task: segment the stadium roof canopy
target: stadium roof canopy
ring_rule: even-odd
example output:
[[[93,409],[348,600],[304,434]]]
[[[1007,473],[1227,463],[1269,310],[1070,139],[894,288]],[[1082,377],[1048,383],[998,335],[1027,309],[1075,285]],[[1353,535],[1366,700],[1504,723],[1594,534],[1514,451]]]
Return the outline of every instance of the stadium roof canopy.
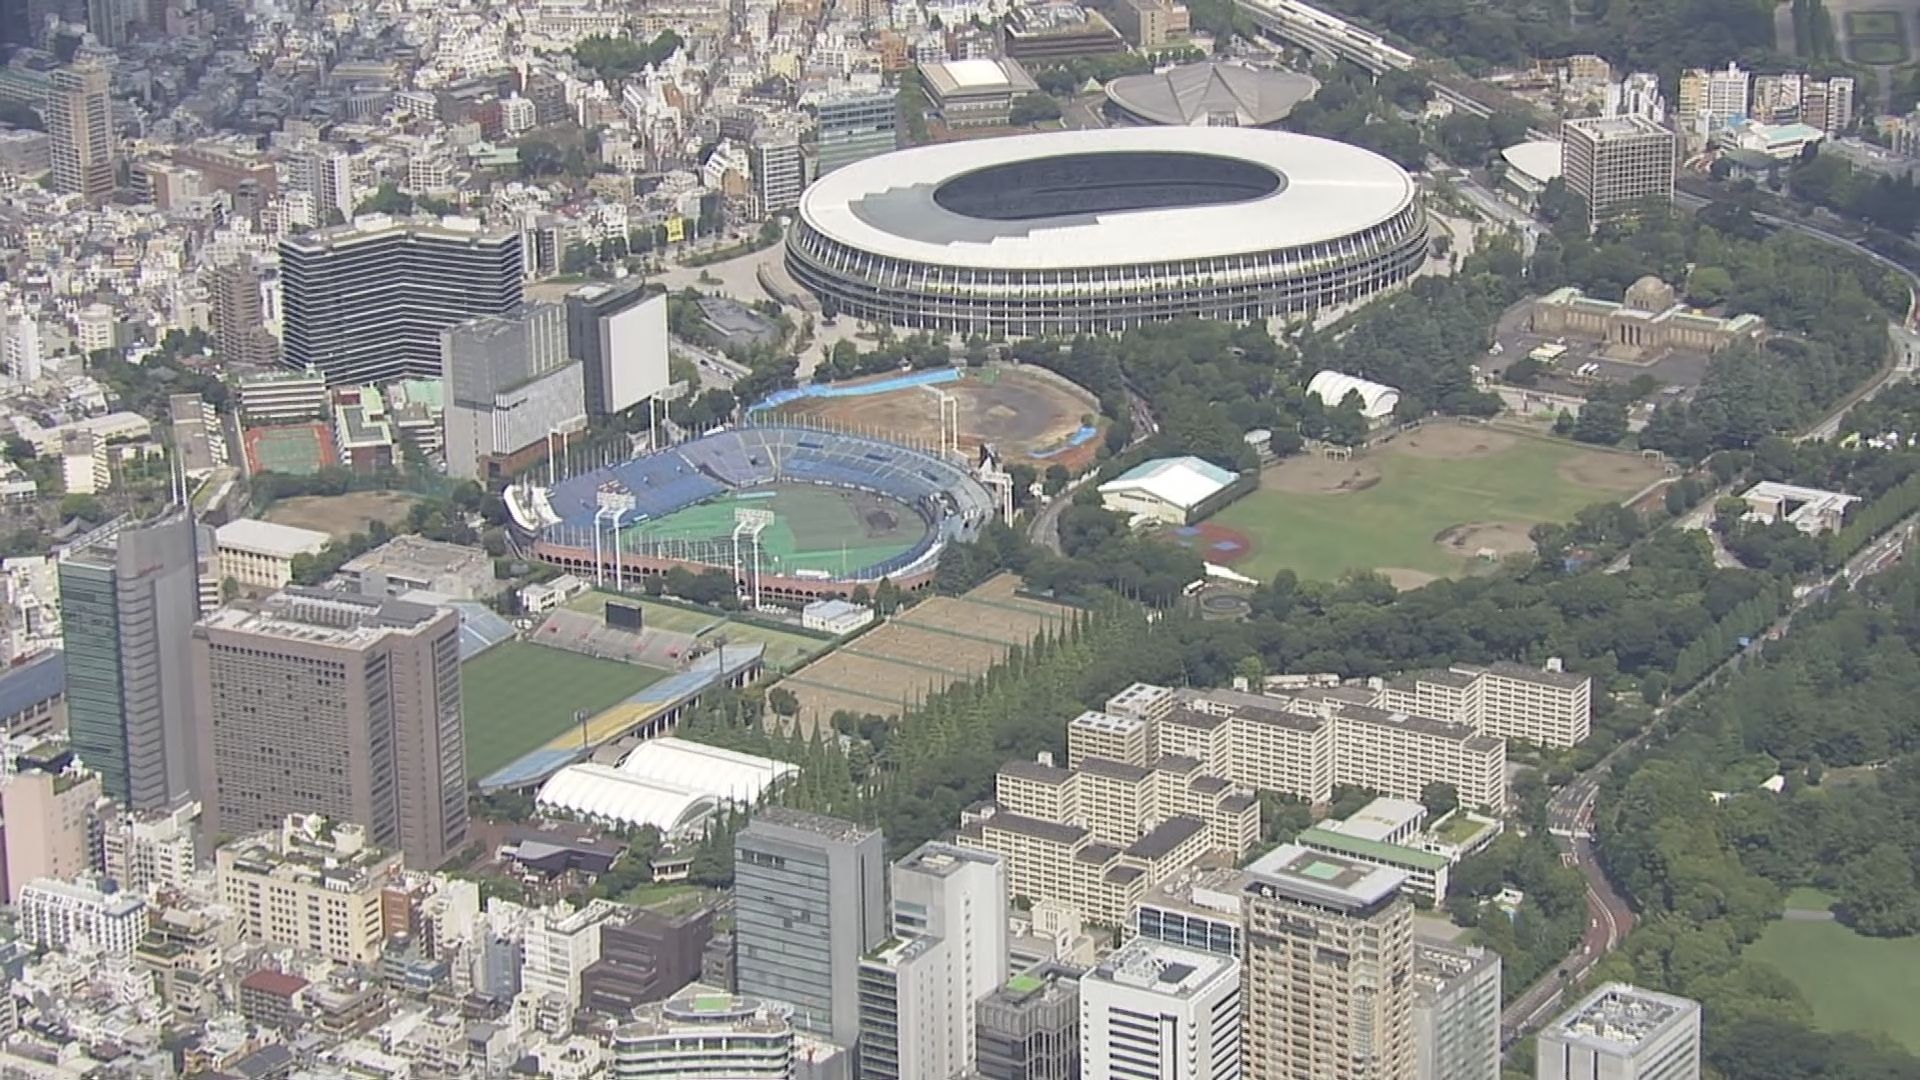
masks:
[[[1392,218],[1414,200],[1417,189],[1406,172],[1384,157],[1358,147],[1306,135],[1249,128],[1203,127],[1135,127],[1046,133],[925,146],[882,155],[840,168],[807,187],[800,206],[802,217],[825,237],[871,255],[966,269],[1015,270],[1146,265],[1227,257],[1253,250],[1277,250],[1343,240]],[[948,181],[989,168],[1050,158],[1101,154],[1190,155],[1200,171],[1208,158],[1269,171],[1280,181],[1262,196],[1225,202],[1008,219],[975,217],[949,210],[933,198]]]
[[[1510,146],[1502,151],[1502,157],[1509,166],[1537,184],[1543,185],[1547,182],[1562,175],[1562,144],[1557,140],[1533,140]]]
[[[1135,467],[1113,480],[1099,485],[1099,493],[1142,492],[1179,509],[1190,510],[1237,480],[1236,474],[1192,455],[1152,460]]]
[[[1107,83],[1106,96],[1115,106],[1134,117],[1150,123],[1174,126],[1222,124],[1229,116],[1234,126],[1261,127],[1283,120],[1299,102],[1309,98],[1320,88],[1317,80],[1307,75],[1279,69],[1257,68],[1242,64],[1213,61],[1177,66],[1164,71],[1117,78]]]
[[[536,797],[537,806],[590,820],[633,827],[652,826],[667,835],[685,833],[702,823],[724,803],[752,805],[777,781],[799,771],[791,764],[669,737],[643,743],[617,767],[593,763],[570,765],[549,778]]]

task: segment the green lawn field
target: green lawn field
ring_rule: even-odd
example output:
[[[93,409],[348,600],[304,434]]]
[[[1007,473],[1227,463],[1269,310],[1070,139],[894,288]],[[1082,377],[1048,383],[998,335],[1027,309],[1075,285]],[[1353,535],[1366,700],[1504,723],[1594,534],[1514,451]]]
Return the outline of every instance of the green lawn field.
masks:
[[[550,740],[574,724],[575,709],[597,713],[664,677],[668,673],[522,642],[508,642],[485,652],[462,666],[462,697],[466,723],[469,778],[479,779]]]
[[[1277,469],[1314,470],[1327,474],[1360,471],[1368,477],[1345,491],[1305,490],[1263,480],[1262,488],[1226,508],[1207,523],[1239,530],[1252,541],[1252,553],[1233,568],[1264,579],[1289,568],[1306,580],[1332,580],[1351,570],[1381,570],[1401,584],[1466,572],[1483,546],[1502,554],[1531,548],[1525,532],[1535,523],[1567,521],[1587,505],[1630,495],[1661,474],[1656,466],[1627,455],[1609,455],[1561,442],[1492,433],[1477,436],[1469,428],[1412,435],[1415,439],[1487,440],[1493,451],[1466,457],[1423,456],[1398,442],[1370,451],[1350,464],[1293,460]],[[1440,543],[1443,533],[1460,525],[1482,526],[1452,550]]]
[[[610,600],[625,604],[638,604],[642,609],[644,625],[649,628],[697,636],[725,622],[727,618],[721,614],[692,610],[674,605],[598,590],[589,590],[564,605],[570,610],[604,618],[605,604]]]
[[[763,663],[778,671],[790,671],[829,645],[828,641],[805,634],[787,632],[733,619],[725,613],[694,610],[673,604],[591,589],[565,604],[567,609],[603,618],[605,603],[610,599],[625,603],[636,603],[642,608],[645,627],[709,639],[723,633],[730,642],[757,642],[766,645]]]
[[[769,571],[820,570],[841,573],[872,565],[908,550],[926,534],[925,523],[905,505],[889,500],[808,486],[733,493],[631,528],[628,534],[642,541],[703,541],[719,545],[715,551],[730,557],[736,509],[748,508],[771,511],[777,518],[761,535]],[[890,516],[891,523],[882,527],[865,518],[880,512]]]
[[[1783,920],[1772,925],[1761,938],[1748,947],[1744,956],[1769,963],[1797,985],[1813,1009],[1816,1023],[1825,1029],[1883,1033],[1920,1053],[1920,1010],[1913,1005],[1920,997],[1920,938],[1879,939],[1862,936],[1836,922]]]

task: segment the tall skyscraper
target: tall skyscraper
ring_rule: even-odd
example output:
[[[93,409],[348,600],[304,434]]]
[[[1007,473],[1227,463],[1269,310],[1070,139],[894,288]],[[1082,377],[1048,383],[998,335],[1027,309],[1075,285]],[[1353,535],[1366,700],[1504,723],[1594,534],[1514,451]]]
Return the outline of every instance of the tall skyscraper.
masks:
[[[191,630],[193,666],[202,708],[197,741],[203,758],[207,831],[240,836],[272,828],[291,814],[314,814],[365,827],[370,843],[400,852],[409,868],[434,869],[466,843],[468,819],[458,651],[459,617],[452,609],[319,590],[291,589],[275,594],[255,608],[230,607],[214,612]]]
[[[368,384],[409,377],[438,378],[442,367],[440,332],[475,316],[506,314],[522,301],[520,233],[490,233],[471,220],[398,220],[371,214],[355,224],[282,240],[283,362],[299,371],[311,368],[324,372],[330,384]]]
[[[976,1070],[984,1080],[1080,1080],[1078,1022],[1080,969],[1049,962],[1023,972],[977,1003]]]
[[[1250,1080],[1283,1080],[1308,1076],[1318,1080],[1410,1080],[1416,1068],[1412,1023],[1412,903],[1401,895],[1402,872],[1286,844],[1251,864],[1246,892],[1246,1074]]]
[[[1185,949],[1137,936],[1081,978],[1079,990],[1083,1075],[1090,1077],[1138,1077],[1156,1080],[1238,1080],[1243,1074],[1240,962],[1231,957]]]
[[[995,854],[928,842],[892,866],[893,944],[862,960],[859,998],[861,1011],[860,1068],[864,1080],[939,1080],[971,1074],[975,1058],[975,1003],[1000,987],[1006,976],[1007,877],[1001,858]]]
[[[276,359],[277,344],[266,326],[259,278],[249,260],[244,257],[215,267],[210,274],[210,303],[216,353],[223,362],[259,366],[270,364]]]
[[[1499,1080],[1501,1072],[1500,1021],[1502,995],[1501,958],[1491,950],[1416,938],[1413,963],[1414,993],[1413,1017],[1417,1060],[1415,1080]]]
[[[1562,172],[1568,190],[1580,195],[1586,202],[1590,230],[1605,221],[1628,215],[1651,203],[1671,204],[1675,171],[1674,132],[1641,115],[1566,121],[1562,128]]]
[[[858,992],[860,959],[888,938],[885,899],[884,839],[882,833],[836,818],[774,806],[756,815],[735,839],[735,906],[736,988],[743,994],[793,1005],[795,1026],[847,1047],[856,1046],[860,1028]]]
[[[1697,1080],[1701,1075],[1701,1007],[1694,1000],[1613,983],[1600,987],[1537,1034],[1536,1080]]]
[[[569,358],[565,309],[558,304],[524,304],[507,315],[482,317],[442,331],[445,442],[444,447],[448,476],[493,482],[546,455],[548,440],[555,433],[573,433],[586,426],[582,364]]]
[[[567,296],[568,347],[572,356],[582,362],[587,413],[596,419],[619,413],[664,391],[669,382],[667,304],[664,294],[648,294],[638,282],[622,285],[596,283],[580,287]]]
[[[838,168],[897,149],[899,128],[897,91],[889,87],[880,90],[847,92],[821,101],[817,108],[818,174],[823,176]]]
[[[194,746],[194,705],[188,637],[199,612],[200,561],[206,545],[189,513],[178,510],[154,520],[127,527],[68,555],[58,566],[68,684],[69,736],[82,761],[101,776],[105,793],[136,810],[163,810],[200,791],[199,758]]]
[[[66,66],[53,72],[46,102],[46,117],[50,146],[53,190],[81,196],[90,203],[101,203],[110,197],[116,185],[113,124],[109,72],[100,64],[88,62]]]

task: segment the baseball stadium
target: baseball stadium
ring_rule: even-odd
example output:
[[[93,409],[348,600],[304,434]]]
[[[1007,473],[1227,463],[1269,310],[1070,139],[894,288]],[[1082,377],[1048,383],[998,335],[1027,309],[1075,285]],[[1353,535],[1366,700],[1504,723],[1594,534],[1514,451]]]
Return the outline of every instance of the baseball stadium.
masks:
[[[658,452],[562,480],[549,487],[513,486],[503,493],[517,530],[537,557],[622,591],[678,567],[697,572],[718,568],[730,571],[757,602],[801,603],[888,578],[905,590],[929,584],[946,543],[972,539],[995,511],[996,501],[966,467],[947,457],[876,438],[768,422],[721,431]]]
[[[1299,314],[1364,298],[1410,277],[1426,258],[1427,223],[1416,187],[1406,172],[1385,158],[1355,146],[1300,134],[1228,127],[1149,127],[1057,132],[924,146],[879,156],[838,169],[806,188],[786,252],[786,269],[828,312],[895,326],[960,333],[1041,334],[1118,331],[1141,323],[1192,315],[1247,320]]]

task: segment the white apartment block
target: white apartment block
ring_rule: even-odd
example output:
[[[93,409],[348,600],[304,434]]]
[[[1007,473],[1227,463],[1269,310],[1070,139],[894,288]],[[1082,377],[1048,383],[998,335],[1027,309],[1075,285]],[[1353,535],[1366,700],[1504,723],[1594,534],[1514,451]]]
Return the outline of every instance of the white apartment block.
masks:
[[[1591,733],[1591,677],[1567,673],[1555,658],[1540,670],[1504,661],[1485,666],[1455,665],[1449,669],[1418,672],[1381,682],[1375,707],[1469,725],[1485,735],[1554,747],[1576,746]]]
[[[195,833],[202,806],[196,801],[190,801],[170,810],[148,814],[129,812],[107,825],[102,835],[106,875],[128,893],[143,895],[155,889],[184,889],[195,873],[197,847]]]
[[[1079,986],[1080,1004],[1081,1075],[1091,1078],[1144,1078],[1148,1080],[1238,1080],[1242,1075],[1241,965],[1237,958],[1177,947],[1145,937],[1136,937],[1082,977]]]
[[[1701,1076],[1701,1007],[1697,1001],[1616,983],[1600,987],[1546,1027],[1536,1036],[1536,1080],[1698,1080]]]
[[[570,1014],[579,1007],[581,996],[581,974],[601,956],[601,925],[623,910],[622,906],[606,900],[594,900],[578,911],[564,902],[540,912],[526,927],[521,983],[523,993],[539,998],[555,998],[564,1001],[566,1014]]]
[[[107,955],[130,956],[146,933],[149,915],[143,899],[121,892],[106,892],[92,883],[41,879],[25,885],[16,904],[20,937],[34,946],[57,950],[77,949],[81,942]]]

